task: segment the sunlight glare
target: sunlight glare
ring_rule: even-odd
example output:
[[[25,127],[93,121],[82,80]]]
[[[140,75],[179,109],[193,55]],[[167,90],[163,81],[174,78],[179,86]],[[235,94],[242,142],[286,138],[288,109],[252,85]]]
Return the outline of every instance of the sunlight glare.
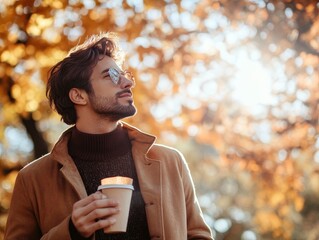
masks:
[[[247,107],[255,108],[262,104],[268,105],[273,103],[273,97],[271,92],[272,80],[270,74],[265,67],[263,67],[259,61],[253,61],[247,57],[241,55],[236,66],[237,70],[234,80],[231,84],[234,90],[232,95],[234,99],[243,105]]]

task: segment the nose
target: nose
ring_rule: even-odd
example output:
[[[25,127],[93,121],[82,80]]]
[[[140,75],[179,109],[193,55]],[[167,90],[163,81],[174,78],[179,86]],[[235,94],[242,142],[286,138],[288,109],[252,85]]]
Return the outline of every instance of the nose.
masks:
[[[127,78],[123,75],[121,75],[120,78],[121,78],[120,81],[120,87],[124,89],[127,88],[134,88],[135,86],[135,82],[132,80]]]

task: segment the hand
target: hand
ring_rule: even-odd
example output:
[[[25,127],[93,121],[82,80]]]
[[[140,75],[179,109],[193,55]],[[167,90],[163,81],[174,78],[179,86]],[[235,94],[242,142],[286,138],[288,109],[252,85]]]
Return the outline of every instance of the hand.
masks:
[[[108,227],[114,224],[116,220],[111,216],[119,212],[118,202],[108,198],[100,192],[96,192],[85,198],[80,200],[74,204],[71,217],[73,223],[78,232],[84,237],[88,238],[97,230]]]

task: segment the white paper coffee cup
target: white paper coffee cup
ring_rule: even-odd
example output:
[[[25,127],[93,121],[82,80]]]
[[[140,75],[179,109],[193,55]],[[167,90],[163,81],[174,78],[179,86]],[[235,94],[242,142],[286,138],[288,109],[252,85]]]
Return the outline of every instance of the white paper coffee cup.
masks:
[[[99,185],[98,190],[102,192],[107,198],[113,199],[119,202],[119,206],[120,210],[119,213],[118,213],[113,216],[116,220],[115,224],[111,225],[111,226],[104,229],[104,233],[126,232],[130,206],[132,196],[132,192],[135,188],[131,185],[121,184],[109,184],[105,185]]]

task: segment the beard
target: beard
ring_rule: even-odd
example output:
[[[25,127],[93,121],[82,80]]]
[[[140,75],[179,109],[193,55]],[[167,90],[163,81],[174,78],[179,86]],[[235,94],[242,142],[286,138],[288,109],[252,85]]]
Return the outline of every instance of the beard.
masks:
[[[96,113],[112,121],[117,121],[124,118],[132,116],[136,113],[136,109],[134,105],[133,106],[133,101],[129,101],[128,105],[123,105],[119,103],[118,98],[117,96],[113,97],[98,97],[94,95],[94,92],[93,94],[89,94],[89,99],[92,107],[95,112]]]

